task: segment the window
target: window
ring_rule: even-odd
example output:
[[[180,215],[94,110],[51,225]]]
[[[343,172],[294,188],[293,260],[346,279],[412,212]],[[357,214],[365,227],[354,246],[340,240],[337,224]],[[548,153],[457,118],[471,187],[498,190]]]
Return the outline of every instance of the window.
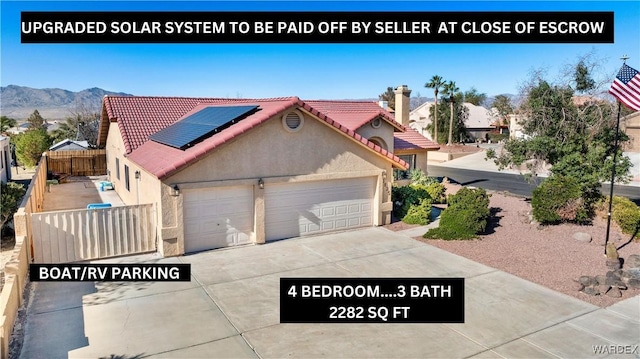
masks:
[[[119,158],[117,158],[115,159],[116,169],[116,177],[119,181],[120,179],[120,173],[119,162]]]
[[[129,173],[129,168],[126,164],[124,167],[125,177],[125,187],[129,192],[130,188]]]
[[[416,155],[414,154],[410,154],[412,155],[399,155],[398,157],[403,160],[409,164],[408,170],[404,170],[394,169],[394,180],[399,180],[408,179],[410,174],[410,171],[416,168],[415,165],[415,161]]]

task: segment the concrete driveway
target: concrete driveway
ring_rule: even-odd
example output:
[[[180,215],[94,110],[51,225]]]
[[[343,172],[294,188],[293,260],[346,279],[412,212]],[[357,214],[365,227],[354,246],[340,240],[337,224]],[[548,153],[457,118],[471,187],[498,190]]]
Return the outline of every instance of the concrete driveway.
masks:
[[[401,358],[594,357],[594,347],[633,352],[625,357],[638,357],[640,340],[640,295],[603,309],[436,248],[382,228],[369,229],[281,241],[264,245],[205,252],[177,258],[160,258],[150,255],[122,258],[100,262],[192,263],[192,282],[118,283],[36,283],[28,312],[21,358],[243,358],[397,358]],[[462,324],[279,324],[279,277],[465,277],[466,322]]]

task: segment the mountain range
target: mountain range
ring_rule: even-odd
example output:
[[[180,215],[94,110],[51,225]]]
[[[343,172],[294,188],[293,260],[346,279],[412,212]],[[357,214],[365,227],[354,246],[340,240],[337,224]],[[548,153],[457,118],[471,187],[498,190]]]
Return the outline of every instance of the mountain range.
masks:
[[[29,87],[13,85],[9,85],[5,87],[0,87],[0,113],[4,116],[10,117],[20,121],[28,118],[33,111],[37,109],[44,119],[51,120],[60,120],[69,117],[76,108],[83,106],[92,111],[99,111],[102,102],[102,98],[106,95],[133,96],[132,95],[120,92],[113,92],[98,88],[93,88],[87,89],[77,92],[56,88],[52,88],[38,89]]]
[[[109,91],[95,87],[77,92],[56,88],[37,89],[23,86],[9,85],[0,89],[0,114],[15,119],[21,122],[27,118],[37,109],[43,118],[50,120],[62,120],[70,116],[81,105],[92,111],[99,112],[104,95],[134,96],[126,93]],[[422,97],[411,97],[410,109],[412,109],[427,101],[433,101],[433,98]],[[493,102],[493,97],[489,97],[485,102],[485,106]],[[379,101],[376,98],[358,100]],[[516,96],[507,94],[513,101]]]

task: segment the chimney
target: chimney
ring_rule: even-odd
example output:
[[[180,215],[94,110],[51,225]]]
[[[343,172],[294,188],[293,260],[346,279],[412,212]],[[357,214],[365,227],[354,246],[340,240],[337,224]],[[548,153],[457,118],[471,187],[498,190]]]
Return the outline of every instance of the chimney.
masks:
[[[394,89],[395,97],[395,119],[403,125],[409,127],[409,117],[410,95],[411,91],[407,85],[399,85],[395,91]]]

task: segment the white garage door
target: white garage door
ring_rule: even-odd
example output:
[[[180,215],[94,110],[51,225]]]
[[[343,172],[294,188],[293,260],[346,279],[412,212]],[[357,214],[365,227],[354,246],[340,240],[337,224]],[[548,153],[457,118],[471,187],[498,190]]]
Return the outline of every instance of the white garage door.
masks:
[[[265,193],[266,241],[274,240],[332,231],[372,225],[373,200],[376,177],[348,179],[266,185]]]
[[[240,187],[228,187],[187,190],[183,191],[184,195],[184,223],[185,253],[211,249],[251,243],[251,233],[253,229],[253,189],[250,185]]]

